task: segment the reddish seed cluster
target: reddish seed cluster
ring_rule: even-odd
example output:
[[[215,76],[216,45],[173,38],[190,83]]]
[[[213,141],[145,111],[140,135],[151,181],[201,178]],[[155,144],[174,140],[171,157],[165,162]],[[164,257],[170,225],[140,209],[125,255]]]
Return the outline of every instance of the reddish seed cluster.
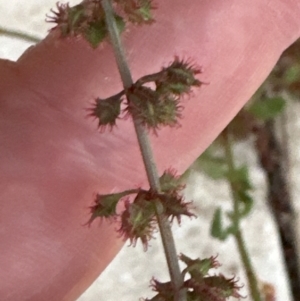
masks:
[[[216,268],[217,268],[221,265],[219,263],[216,259],[216,257],[212,257],[203,259],[196,258],[198,259],[192,259],[187,256],[183,254],[182,253],[179,257],[181,261],[185,263],[187,266],[187,268],[183,270],[183,274],[189,273],[192,277],[201,279],[208,274],[209,270]]]
[[[163,300],[161,301],[168,300],[174,300],[174,293],[173,289],[172,284],[171,282],[166,282],[164,283],[160,282],[154,278],[152,278],[151,283],[152,290],[158,293],[154,298],[155,298],[158,300]],[[156,300],[150,299],[154,301]],[[146,301],[148,300],[147,298]]]
[[[53,15],[47,16],[47,21],[51,23],[55,23],[57,25],[52,29],[59,29],[63,37],[70,36],[84,35],[95,22],[100,22],[100,20],[104,20],[105,15],[101,5],[99,1],[93,0],[84,1],[76,6],[70,7],[69,4],[56,3],[57,11],[52,9],[51,12]]]
[[[177,219],[178,224],[182,223],[181,222],[181,218],[182,216],[195,217],[195,214],[194,214],[190,212],[190,206],[193,202],[185,202],[183,197],[181,195],[175,194],[161,194],[163,195],[159,195],[159,198],[162,203],[164,207],[164,214],[169,217],[172,223],[174,219]]]
[[[160,93],[148,87],[140,86],[133,86],[127,93],[129,101],[128,100],[126,111],[128,115],[131,115],[139,119],[144,126],[151,130],[151,129],[155,132],[162,127],[167,126],[172,127],[178,125],[178,120],[181,116],[182,107],[181,107],[179,102],[179,98],[169,94],[165,93]]]
[[[200,73],[200,69],[176,57],[169,67],[163,68],[160,72],[142,77],[128,89],[124,90],[117,94],[105,99],[97,98],[93,107],[89,109],[90,113],[89,115],[97,119],[100,131],[104,131],[107,127],[111,129],[115,126],[117,119],[122,117],[121,104],[123,102],[125,107],[123,117],[132,116],[138,120],[147,128],[156,134],[158,129],[165,126],[173,127],[179,125],[179,121],[183,108],[180,103],[181,97],[191,92],[193,87],[200,87],[202,83],[194,77]],[[150,83],[154,84],[157,88],[153,89],[146,85]],[[126,93],[127,100],[123,97]]]
[[[188,205],[191,203],[185,203],[182,197],[175,195],[171,196],[167,194],[160,194],[150,191],[140,190],[136,196],[133,202],[125,201],[125,209],[121,216],[119,232],[125,239],[129,239],[133,246],[139,239],[147,250],[148,242],[153,236],[154,231],[157,229],[157,223],[154,202],[159,201],[163,210],[162,213],[172,221],[175,217],[180,224],[181,215],[191,216],[195,216],[189,212]]]
[[[153,234],[157,227],[156,219],[155,214],[153,203],[149,203],[144,199],[140,198],[137,196],[132,204],[128,201],[125,202],[125,209],[121,215],[120,226],[119,230],[120,235],[124,237],[125,239],[129,239],[131,244],[135,246],[138,240],[141,240],[145,250],[147,250],[149,240],[153,238]]]
[[[172,221],[176,218],[179,224],[183,215],[191,217],[195,215],[189,212],[190,202],[185,202],[183,198],[179,193],[183,187],[180,183],[179,178],[174,171],[169,170],[164,173],[160,179],[162,186],[162,193],[156,193],[151,190],[135,189],[113,194],[103,195],[97,194],[94,205],[90,207],[91,211],[91,217],[87,223],[89,225],[97,218],[114,219],[118,219],[120,224],[119,231],[120,235],[125,239],[129,239],[134,246],[139,239],[141,241],[145,249],[147,249],[149,240],[153,237],[153,235],[157,228],[157,224],[155,206],[155,202],[159,202],[162,209],[162,213]],[[118,202],[126,196],[125,205],[125,210],[119,215],[117,214],[116,209]],[[129,195],[135,195],[133,201],[129,201]]]
[[[115,1],[123,11],[129,22],[137,25],[146,24],[150,24],[154,22],[154,20],[152,16],[152,11],[156,8],[152,0],[115,0]]]
[[[233,278],[227,278],[220,274],[217,276],[210,276],[209,273],[211,269],[219,267],[219,264],[214,257],[203,259],[192,259],[181,253],[180,259],[187,265],[183,272],[184,277],[188,272],[189,276],[188,279],[184,281],[184,286],[187,290],[187,300],[216,301],[225,301],[230,297],[241,298],[242,296],[238,292],[241,287],[237,285],[237,281]],[[151,299],[145,299],[145,301],[174,301],[174,293],[171,282],[162,283],[155,279],[152,279],[151,284],[152,288],[157,294]]]
[[[159,129],[164,126],[168,126],[172,127],[178,125],[181,117],[183,108],[180,103],[181,97],[191,92],[193,87],[199,87],[203,84],[196,78],[197,74],[201,73],[200,69],[193,65],[188,61],[181,60],[176,56],[174,60],[169,66],[164,68],[158,73],[147,75],[141,78],[127,91],[128,103],[127,111],[141,121],[143,125],[150,129],[153,129],[155,133]],[[154,82],[156,88],[153,89],[143,85]]]
[[[90,207],[91,212],[91,216],[86,225],[90,226],[94,219],[98,218],[104,218],[108,219],[115,218],[117,214],[116,213],[116,207],[120,197],[118,194],[104,195],[97,194],[94,201],[94,205]]]
[[[116,124],[116,120],[119,118],[121,111],[122,93],[121,93],[106,99],[102,99],[98,98],[96,99],[94,104],[93,107],[88,109],[89,112],[88,116],[98,120],[98,126],[101,132],[104,132],[108,127],[111,131]]]
[[[67,4],[57,4],[56,10],[51,10],[52,15],[47,16],[47,21],[55,24],[54,29],[59,30],[63,38],[71,36],[71,37],[78,36],[83,37],[94,48],[98,47],[100,43],[107,39],[108,35],[104,12],[100,0],[84,0],[79,4],[71,7]],[[119,12],[114,15],[119,32],[124,32],[126,22],[137,24],[145,24],[154,22],[152,15],[152,11],[154,7],[151,0],[114,0],[115,11]]]
[[[161,78],[159,78],[155,81],[157,88],[157,90],[161,91],[165,91],[167,93],[171,93],[178,96],[182,96],[184,94],[189,94],[192,87],[199,87],[203,84],[199,80],[195,78],[196,75],[201,73],[201,69],[195,65],[190,61],[183,60],[176,56],[174,61],[167,67],[162,69],[161,74]]]

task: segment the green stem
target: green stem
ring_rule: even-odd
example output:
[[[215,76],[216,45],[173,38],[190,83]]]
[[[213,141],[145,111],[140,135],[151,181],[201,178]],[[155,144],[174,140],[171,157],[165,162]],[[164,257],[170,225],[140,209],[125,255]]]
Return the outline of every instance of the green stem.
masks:
[[[0,28],[0,35],[9,36],[7,37],[15,38],[23,40],[27,42],[30,42],[37,43],[41,41],[41,39],[37,37],[24,33],[19,31],[11,30],[1,27]]]
[[[164,214],[160,213],[161,204],[157,201],[155,203],[157,219],[162,239],[165,254],[169,270],[171,281],[173,285],[175,296],[174,301],[186,301],[186,292],[183,288],[183,277],[180,271],[176,249],[171,229],[170,223]],[[118,29],[114,18],[113,9],[110,0],[102,0],[102,5],[105,12],[107,25],[119,71],[125,91],[133,85],[133,81],[120,38]],[[139,145],[146,171],[149,183],[152,190],[160,193],[161,191],[157,169],[148,135],[146,130],[135,116],[132,116]]]
[[[248,286],[250,290],[251,298],[252,296],[253,301],[263,301],[261,294],[258,287],[258,283],[246,245],[240,228],[239,200],[234,184],[230,181],[230,186],[233,200],[234,212],[233,220],[236,231],[234,233],[235,238],[243,265],[246,272],[248,282]],[[235,168],[236,169],[233,156],[232,145],[229,132],[225,128],[224,133],[225,139],[225,150],[226,160],[228,165],[228,169],[229,173],[234,172]]]

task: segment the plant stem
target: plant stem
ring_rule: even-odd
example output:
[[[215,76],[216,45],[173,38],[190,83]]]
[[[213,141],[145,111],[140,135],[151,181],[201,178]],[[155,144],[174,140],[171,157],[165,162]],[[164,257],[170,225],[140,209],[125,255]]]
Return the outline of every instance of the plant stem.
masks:
[[[258,287],[258,283],[250,257],[247,249],[245,243],[240,227],[239,201],[239,198],[237,194],[233,183],[230,181],[230,186],[233,200],[234,204],[234,225],[237,230],[234,234],[237,244],[240,256],[246,273],[251,296],[254,301],[263,301],[261,294]],[[230,137],[230,134],[227,129],[224,130],[225,142],[225,154],[229,173],[232,173],[236,169],[233,156],[232,145]]]
[[[282,145],[276,136],[275,124],[273,120],[268,120],[263,126],[259,127],[256,133],[256,148],[260,161],[262,167],[266,175],[268,187],[268,204],[276,222],[281,242],[285,262],[291,285],[291,289],[293,296],[293,300],[300,300],[300,286],[299,255],[297,251],[296,241],[296,229],[294,225],[295,219],[295,211],[289,190],[286,172],[286,168],[284,164],[285,154],[283,150],[283,143]]]
[[[171,280],[175,294],[174,301],[186,301],[186,293],[183,287],[183,277],[180,271],[176,249],[171,229],[170,223],[165,215],[161,213],[161,206],[159,202],[155,200],[156,214],[158,223],[162,239],[165,254],[169,270]],[[105,12],[106,21],[112,44],[119,71],[125,91],[133,85],[133,81],[120,38],[118,29],[114,18],[112,6],[110,0],[102,0],[102,5]],[[132,116],[135,129],[139,145],[146,171],[149,183],[152,190],[159,193],[161,192],[158,173],[153,154],[149,138],[145,128],[141,124],[139,120],[134,116]]]
[[[37,37],[24,33],[19,31],[11,30],[1,27],[0,28],[0,35],[9,36],[7,37],[15,38],[23,40],[27,42],[30,42],[37,43],[41,41],[41,39]]]

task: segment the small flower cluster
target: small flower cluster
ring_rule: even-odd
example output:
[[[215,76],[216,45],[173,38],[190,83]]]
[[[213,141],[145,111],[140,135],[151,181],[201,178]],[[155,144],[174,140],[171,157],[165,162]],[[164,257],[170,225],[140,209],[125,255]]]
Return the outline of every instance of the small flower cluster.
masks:
[[[89,225],[97,218],[115,219],[119,218],[120,222],[119,233],[125,239],[129,239],[131,244],[134,246],[139,239],[142,243],[146,250],[149,242],[157,228],[156,211],[155,202],[160,202],[162,209],[162,213],[173,221],[175,217],[179,223],[182,215],[190,217],[195,216],[189,211],[190,203],[184,201],[183,197],[179,194],[183,187],[179,182],[179,177],[177,177],[173,171],[168,170],[161,176],[160,180],[162,187],[162,193],[156,193],[151,190],[134,189],[115,194],[101,195],[97,194],[94,205],[90,207],[91,211],[91,217],[87,223]],[[118,202],[125,197],[125,209],[119,216],[116,210]],[[130,203],[128,196],[135,194],[134,200]]]
[[[94,107],[90,109],[90,116],[94,117],[98,119],[98,125],[101,131],[107,127],[112,128],[121,114],[121,103],[124,99],[126,116],[131,115],[136,117],[146,128],[154,130],[156,134],[156,130],[163,126],[173,126],[178,125],[178,120],[181,116],[182,107],[180,104],[180,97],[190,93],[193,87],[200,87],[202,83],[195,76],[200,73],[200,69],[188,62],[175,57],[174,61],[167,67],[163,68],[160,72],[142,77],[128,89],[106,99],[96,99]],[[151,83],[157,88],[153,89],[145,85]],[[127,98],[125,101],[123,96],[126,94]]]
[[[73,36],[81,36],[89,42],[91,46],[95,48],[104,40],[108,37],[108,32],[106,24],[104,11],[101,4],[101,1],[97,0],[83,0],[80,4],[70,7],[69,4],[65,4],[57,3],[57,11],[51,10],[53,16],[47,16],[47,21],[56,24],[53,29],[59,29],[62,37]],[[125,28],[126,22],[137,24],[151,23],[155,21],[152,16],[152,11],[155,7],[153,5],[151,0],[114,0],[114,5],[119,13],[114,15],[119,32],[122,32]]]
[[[117,205],[120,200],[121,199],[126,196],[135,193],[139,192],[138,191],[133,189],[134,190],[129,190],[119,193],[103,195],[97,194],[94,201],[94,205],[90,207],[91,212],[91,216],[89,220],[86,224],[90,226],[91,224],[97,217],[109,219],[116,218],[117,216],[117,210],[116,212]]]
[[[175,170],[171,169],[165,171],[160,178],[160,183],[161,189],[163,193],[157,195],[162,204],[164,204],[164,213],[170,218],[171,222],[176,218],[179,225],[181,222],[181,216],[184,215],[190,217],[196,217],[190,210],[192,202],[185,202],[181,192],[184,187],[180,182],[180,177],[176,175]]]
[[[153,233],[157,230],[154,201],[148,191],[140,190],[132,203],[128,200],[126,200],[125,205],[125,209],[121,215],[121,219],[119,231],[120,235],[124,237],[124,239],[129,239],[131,244],[136,246],[136,242],[140,239],[146,251],[148,245],[148,241],[153,237]]]
[[[192,301],[225,301],[228,297],[242,298],[238,291],[242,287],[237,285],[237,281],[233,278],[227,278],[221,274],[212,276],[209,275],[209,270],[220,267],[220,265],[214,256],[206,259],[192,259],[181,253],[180,259],[187,266],[182,273],[184,277],[189,273],[189,278],[184,282],[184,286],[187,290],[187,300]],[[174,301],[174,293],[171,282],[162,283],[153,278],[151,285],[153,289],[157,294],[151,299],[146,299],[145,301]]]
[[[152,0],[114,0],[119,6],[125,14],[126,17],[129,22],[132,23],[136,25],[149,24],[153,23],[154,21],[152,14],[152,10],[156,8],[154,5]]]
[[[119,117],[121,113],[121,103],[123,100],[124,91],[105,99],[97,98],[96,99],[94,104],[93,107],[88,109],[89,113],[90,112],[88,116],[90,116],[98,120],[98,127],[102,133],[103,132],[108,128],[111,130],[116,125],[116,121]]]

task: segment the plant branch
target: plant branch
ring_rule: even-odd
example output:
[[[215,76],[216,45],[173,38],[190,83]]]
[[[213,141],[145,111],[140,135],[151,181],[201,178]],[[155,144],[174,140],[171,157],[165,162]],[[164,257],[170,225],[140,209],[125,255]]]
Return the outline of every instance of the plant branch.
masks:
[[[1,27],[0,28],[0,35],[3,35],[8,37],[15,38],[23,40],[27,42],[30,42],[37,43],[41,41],[41,39],[37,37],[31,35],[18,31],[8,29]]]
[[[278,229],[288,274],[291,284],[291,288],[294,300],[300,300],[300,273],[298,269],[299,265],[299,257],[297,253],[296,242],[296,236],[294,224],[295,217],[295,213],[288,186],[285,167],[284,164],[284,154],[282,150],[282,146],[276,136],[274,121],[270,120],[260,127],[256,133],[256,148],[260,161],[262,167],[266,174],[268,186],[268,204],[273,215]]]
[[[158,223],[161,235],[172,284],[174,289],[175,295],[174,301],[186,301],[186,293],[184,288],[183,290],[183,277],[181,274],[176,250],[173,235],[172,235],[170,223],[165,215],[161,211],[161,205],[159,201],[155,201],[156,213]],[[120,38],[118,29],[114,18],[113,9],[110,0],[102,0],[102,5],[105,12],[106,20],[107,25],[119,71],[125,91],[133,85],[133,81]],[[144,163],[149,183],[152,190],[159,193],[161,192],[158,174],[149,138],[145,128],[141,124],[139,120],[134,116],[132,116],[137,137],[140,149]]]
[[[233,200],[234,204],[234,214],[233,218],[234,226],[236,230],[234,234],[243,265],[246,272],[248,283],[248,288],[249,286],[251,296],[254,301],[263,301],[261,294],[258,287],[258,282],[251,261],[249,254],[246,247],[242,233],[240,227],[239,199],[238,194],[237,196],[236,190],[232,182],[230,180],[230,186]],[[229,173],[233,172],[236,168],[235,166],[232,148],[232,142],[231,144],[230,134],[227,129],[224,130],[225,144],[225,154]]]

